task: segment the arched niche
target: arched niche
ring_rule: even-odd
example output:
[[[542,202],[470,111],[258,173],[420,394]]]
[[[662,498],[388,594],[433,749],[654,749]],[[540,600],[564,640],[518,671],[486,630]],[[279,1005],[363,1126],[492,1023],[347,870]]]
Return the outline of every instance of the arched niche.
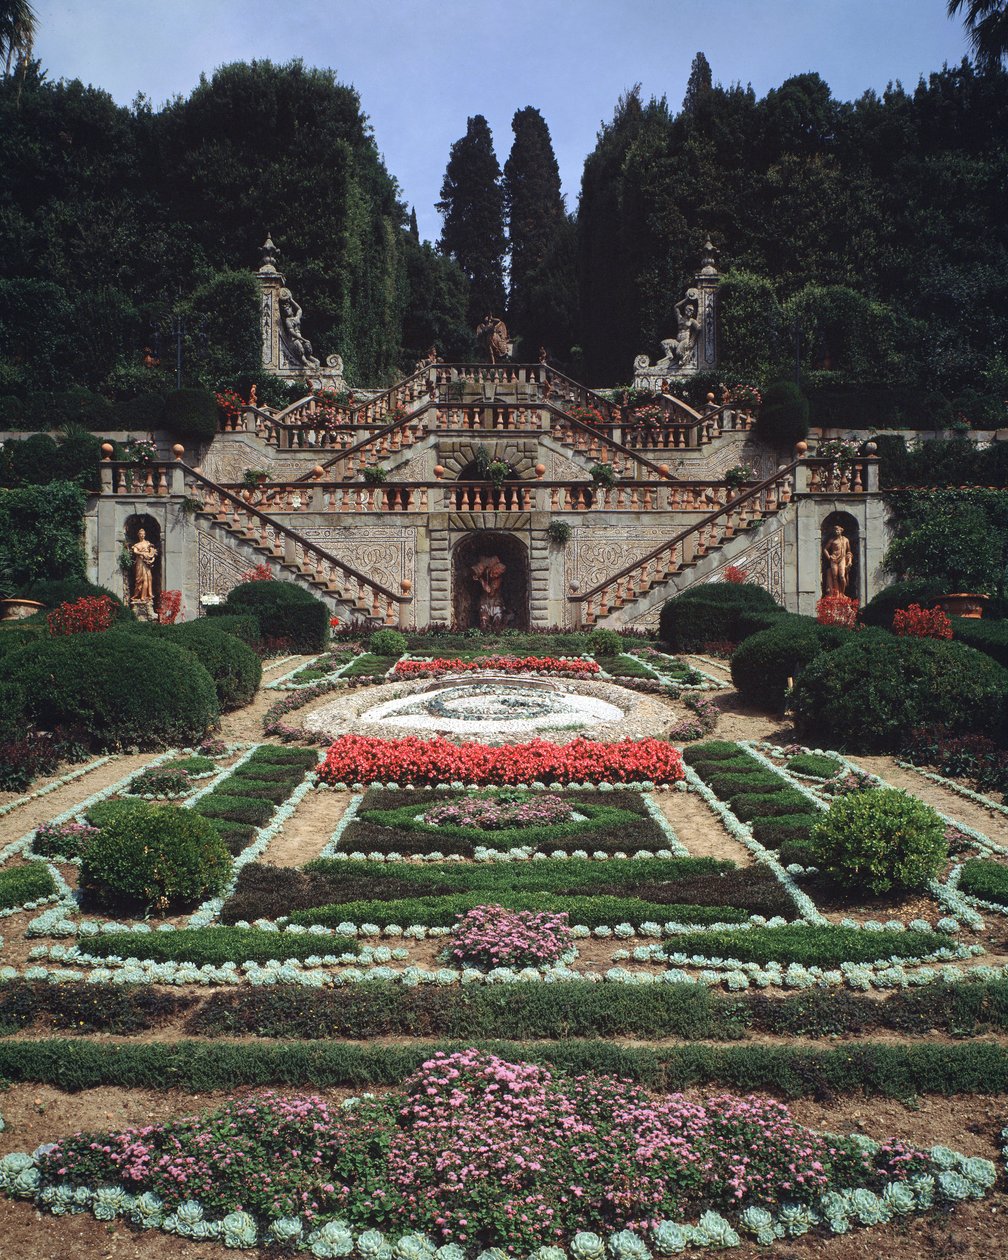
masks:
[[[836,536],[835,531],[838,526],[850,543],[852,559],[847,577],[845,594],[850,598],[861,600],[861,576],[862,572],[860,527],[856,517],[845,511],[835,511],[828,514],[820,523],[820,564],[821,574],[820,589],[823,596],[835,593],[832,589],[832,565],[826,553],[827,547]]]
[[[163,553],[161,527],[150,514],[133,514],[126,519],[124,526],[124,536],[126,548],[131,548],[138,540],[140,529],[144,531],[146,539],[151,542],[157,552],[152,574],[153,594],[153,606],[157,608],[163,585]],[[131,600],[133,595],[133,568],[132,563],[126,575],[127,601]]]
[[[455,546],[452,555],[452,597],[453,623],[458,629],[480,628],[480,600],[482,588],[473,574],[473,569],[484,557],[497,557],[505,567],[501,591],[501,601],[504,613],[502,628],[527,629],[529,624],[529,560],[527,546],[516,535],[501,531],[479,531],[465,535]]]

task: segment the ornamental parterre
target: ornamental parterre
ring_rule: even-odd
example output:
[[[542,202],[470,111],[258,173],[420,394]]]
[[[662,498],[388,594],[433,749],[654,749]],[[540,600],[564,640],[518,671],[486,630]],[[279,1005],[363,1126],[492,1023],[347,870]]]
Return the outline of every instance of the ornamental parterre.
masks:
[[[927,1153],[901,1143],[817,1133],[796,1122],[785,1105],[767,1098],[716,1095],[701,1103],[678,1094],[651,1095],[629,1081],[602,1075],[567,1077],[530,1063],[514,1063],[471,1049],[432,1057],[390,1094],[348,1100],[338,1108],[316,1097],[288,1098],[271,1093],[229,1102],[214,1112],[114,1133],[80,1133],[28,1156],[13,1155],[0,1162],[0,1185],[59,1214],[91,1206],[100,1220],[127,1214],[137,1224],[249,1247],[259,1240],[306,1244],[316,1256],[349,1254],[359,1231],[374,1231],[376,1257],[387,1236],[400,1256],[432,1260],[435,1246],[453,1244],[459,1258],[491,1246],[523,1256],[543,1246],[566,1246],[577,1259],[611,1255],[642,1260],[701,1241],[737,1246],[739,1228],[764,1242],[822,1225],[836,1232],[951,1200],[982,1196],[997,1178],[993,1164],[936,1147]],[[359,1255],[372,1255],[366,1232],[356,1239]],[[675,1223],[699,1215],[699,1228]],[[343,1246],[326,1249],[337,1233]]]
[[[440,737],[425,739],[414,737],[386,739],[349,734],[340,737],[330,747],[318,773],[320,780],[331,785],[352,783],[395,782],[404,785],[455,783],[485,785],[509,785],[542,783],[639,783],[666,784],[678,782],[685,778],[681,755],[672,745],[660,739],[626,740],[603,743],[578,737],[563,746],[539,739],[499,747],[472,742],[459,745]]]
[[[489,672],[513,674],[532,673],[574,677],[584,677],[600,673],[600,668],[596,661],[581,658],[527,657],[492,656],[470,661],[454,658],[416,659],[399,660],[390,676],[395,680],[469,672]]]

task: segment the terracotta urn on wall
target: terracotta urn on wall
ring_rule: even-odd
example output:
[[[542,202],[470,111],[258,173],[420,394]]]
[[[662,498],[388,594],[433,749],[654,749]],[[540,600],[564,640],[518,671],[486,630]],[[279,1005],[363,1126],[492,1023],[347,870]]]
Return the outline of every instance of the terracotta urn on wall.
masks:
[[[964,593],[952,593],[938,597],[937,604],[949,617],[961,617],[973,619],[982,618],[984,606],[990,597],[986,594]]]
[[[18,620],[30,617],[45,607],[43,603],[31,599],[15,597],[0,599],[0,620]]]

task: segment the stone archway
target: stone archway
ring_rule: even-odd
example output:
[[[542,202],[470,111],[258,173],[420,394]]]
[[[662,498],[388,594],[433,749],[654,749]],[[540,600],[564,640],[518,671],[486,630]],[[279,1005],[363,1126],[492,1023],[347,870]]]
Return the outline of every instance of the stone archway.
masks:
[[[527,629],[529,625],[529,560],[527,546],[516,535],[500,531],[478,531],[466,535],[454,546],[452,557],[452,602],[453,624],[457,629],[478,628],[480,624],[480,585],[472,576],[473,567],[483,558],[496,556],[505,567],[501,592],[505,628]]]
[[[125,545],[130,548],[137,540],[140,529],[144,530],[146,539],[157,549],[157,557],[153,566],[152,578],[153,588],[153,607],[157,609],[163,585],[163,573],[164,561],[161,526],[150,514],[135,514],[128,516],[124,524]],[[132,575],[128,571],[125,575],[126,600],[128,604],[132,593]]]
[[[820,524],[820,551],[821,573],[820,589],[823,596],[830,593],[830,564],[824,552],[827,543],[834,535],[834,528],[840,526],[849,541],[853,558],[848,576],[846,594],[849,598],[861,600],[861,543],[859,522],[852,514],[842,511],[834,511],[827,515]]]

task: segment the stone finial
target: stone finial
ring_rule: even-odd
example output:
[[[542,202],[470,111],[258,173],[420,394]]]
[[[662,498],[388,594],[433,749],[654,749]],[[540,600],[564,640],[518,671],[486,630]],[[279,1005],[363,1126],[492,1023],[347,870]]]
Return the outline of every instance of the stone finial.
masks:
[[[865,455],[869,457],[874,457],[877,453],[878,448],[876,442],[870,440],[865,444],[864,451]]]
[[[114,448],[113,444],[109,442],[101,443],[101,451],[103,460],[111,461],[114,453]]]
[[[181,444],[177,443],[172,446],[172,452],[176,461],[181,461],[185,453],[185,447]]]
[[[718,275],[715,260],[716,251],[708,235],[705,242],[703,256],[701,260],[701,264],[700,275]]]
[[[540,479],[544,477],[547,470],[545,465],[541,463],[537,463],[534,470],[537,478]]]
[[[800,458],[804,456],[808,450],[808,443],[804,441],[800,441],[794,444],[794,452],[797,458]]]
[[[277,272],[276,264],[279,253],[279,251],[272,241],[270,233],[268,231],[266,239],[261,249],[261,258],[260,273],[273,274]]]
[[[412,582],[408,579],[403,579],[400,584],[402,595],[408,595],[412,589]]]
[[[325,470],[323,466],[317,463],[312,469],[312,475],[316,480],[320,479],[324,476]]]

